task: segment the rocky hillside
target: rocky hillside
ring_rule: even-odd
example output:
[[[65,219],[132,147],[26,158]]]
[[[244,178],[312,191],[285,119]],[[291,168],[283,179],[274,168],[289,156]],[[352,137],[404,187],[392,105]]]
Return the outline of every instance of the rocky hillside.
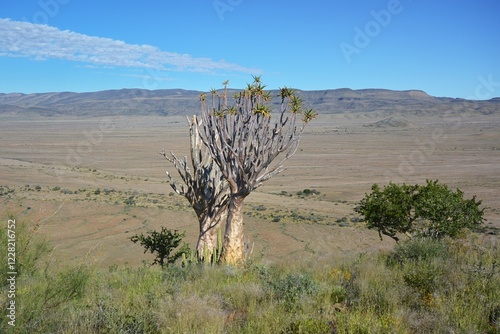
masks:
[[[199,91],[176,89],[160,90],[122,89],[83,93],[62,92],[50,93],[24,94],[19,93],[5,94],[0,94],[0,114],[18,115],[23,114],[29,115],[58,116],[66,115],[77,116],[123,115],[186,115],[199,112]],[[485,114],[497,113],[500,109],[500,98],[496,98],[486,101],[473,101],[461,99],[441,98],[431,96],[422,91],[415,90],[405,91],[396,91],[380,89],[365,89],[361,90],[341,89],[334,90],[304,91],[297,91],[308,107],[312,108],[323,114],[332,113],[346,113],[392,111],[418,113],[437,113],[449,110],[460,110],[477,112]],[[276,99],[272,102],[276,104],[280,102]]]

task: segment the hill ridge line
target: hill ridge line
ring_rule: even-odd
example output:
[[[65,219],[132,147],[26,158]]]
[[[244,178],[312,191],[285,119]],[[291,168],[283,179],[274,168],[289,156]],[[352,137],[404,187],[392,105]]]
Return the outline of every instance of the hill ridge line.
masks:
[[[177,88],[153,90],[130,88],[117,89],[92,92],[75,92],[21,93],[0,93],[0,115],[20,115],[24,114],[46,116],[99,116],[122,115],[190,115],[199,111],[199,94],[207,92]],[[472,100],[444,97],[434,97],[421,90],[416,89],[408,90],[395,90],[372,88],[354,90],[349,88],[339,88],[322,90],[305,90],[295,89],[298,95],[303,99],[306,106],[316,110],[321,114],[368,112],[442,113],[450,110],[488,114],[498,113],[500,109],[500,97],[496,97],[489,100]],[[276,97],[270,104],[278,105],[280,100]],[[229,92],[241,91],[238,89],[228,89]],[[275,93],[279,90],[268,90]]]

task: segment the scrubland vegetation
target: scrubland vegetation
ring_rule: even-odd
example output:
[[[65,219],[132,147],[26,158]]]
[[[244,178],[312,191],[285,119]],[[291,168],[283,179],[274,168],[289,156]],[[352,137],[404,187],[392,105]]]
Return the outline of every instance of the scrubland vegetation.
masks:
[[[220,228],[211,252],[208,247],[194,248],[195,234],[207,227],[201,219],[197,227],[194,211],[204,203],[175,195],[190,195],[170,177],[166,181],[162,165],[149,158],[167,141],[175,153],[187,148],[178,142],[188,134],[179,130],[180,119],[168,119],[166,132],[161,119],[129,118],[123,120],[113,119],[113,129],[74,166],[67,166],[67,150],[57,148],[84,147],[77,140],[82,128],[96,129],[98,120],[66,120],[65,126],[44,120],[2,123],[4,157],[0,169],[8,185],[0,185],[0,195],[5,206],[0,217],[0,258],[7,259],[7,210],[16,220],[16,319],[14,328],[4,314],[0,321],[0,333],[415,333],[500,333],[500,278],[498,232],[498,180],[496,176],[498,123],[489,113],[457,113],[458,125],[436,112],[410,111],[395,117],[393,110],[376,112],[327,115],[311,126],[288,170],[268,183],[265,191],[258,191],[238,212],[235,226],[246,220],[246,240],[240,228],[237,245],[243,244],[245,262],[219,261],[223,249]],[[253,118],[277,132],[287,121],[271,126],[263,85],[256,81],[245,93],[234,97],[236,108],[255,104]],[[200,98],[215,125],[222,124],[235,113],[225,89]],[[386,182],[394,177],[400,181],[422,183],[424,174],[466,189],[467,195],[431,180],[425,185],[390,184],[383,189],[376,185],[361,199],[370,182]],[[207,170],[194,168],[164,153],[189,190],[188,175],[195,181]],[[299,110],[300,100],[282,88],[282,101],[307,122],[316,116],[310,109]],[[8,270],[0,271],[0,305],[5,311],[11,299]],[[250,184],[251,177],[243,175],[239,183],[252,192],[260,183]],[[237,152],[263,152],[256,138],[255,150],[228,149],[227,158]],[[485,200],[484,210],[476,199],[463,199],[476,192]],[[203,197],[214,182],[199,182]],[[151,266],[151,256],[142,254],[140,245],[158,257]],[[446,134],[434,142],[427,141],[436,131]],[[26,143],[17,143],[19,132],[27,136]],[[402,171],[402,163],[415,158],[407,170]],[[191,251],[181,239],[191,237]],[[205,132],[204,145],[210,144],[209,137]],[[242,195],[235,186],[233,197]],[[164,225],[178,229],[172,234]],[[219,129],[234,129],[237,123]],[[376,240],[376,230],[385,241]],[[485,216],[491,221],[482,227]]]
[[[500,251],[497,244],[470,232],[456,239],[414,239],[397,245],[389,252],[365,254],[352,259],[324,259],[314,263],[305,263],[293,257],[285,263],[268,264],[264,259],[252,259],[242,267],[195,264],[182,267],[180,264],[162,268],[145,264],[137,268],[112,266],[108,268],[102,268],[85,259],[70,266],[60,267],[52,256],[52,249],[39,233],[36,226],[22,223],[22,228],[18,233],[17,319],[15,328],[8,325],[6,316],[1,318],[1,333],[14,333],[498,333],[500,312],[500,268],[498,262]],[[2,271],[2,308],[6,310],[7,294],[6,273]],[[1,251],[6,249],[5,229],[0,229]]]

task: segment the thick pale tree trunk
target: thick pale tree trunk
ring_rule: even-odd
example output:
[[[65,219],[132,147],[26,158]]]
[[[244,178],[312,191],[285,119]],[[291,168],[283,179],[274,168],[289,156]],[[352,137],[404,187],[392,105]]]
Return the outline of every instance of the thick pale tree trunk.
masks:
[[[198,260],[204,260],[204,256],[212,256],[214,248],[218,247],[217,246],[217,233],[218,227],[210,227],[212,223],[210,219],[206,218],[204,222],[200,222],[200,231],[196,249],[197,253]]]
[[[245,262],[244,245],[243,220],[243,207],[245,196],[235,196],[231,195],[227,215],[227,219],[224,237],[222,257],[222,263],[237,265]]]
[[[222,210],[219,214],[212,217],[207,215],[200,219],[200,231],[196,249],[197,253],[197,256],[200,261],[204,261],[206,256],[212,257],[214,250],[221,251],[219,248],[218,232],[221,227],[221,223],[225,221],[227,214],[226,210]]]

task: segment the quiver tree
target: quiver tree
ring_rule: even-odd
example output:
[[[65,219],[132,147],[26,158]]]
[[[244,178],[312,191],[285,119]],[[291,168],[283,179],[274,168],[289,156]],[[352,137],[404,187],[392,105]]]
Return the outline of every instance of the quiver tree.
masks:
[[[166,172],[170,180],[170,184],[176,193],[184,196],[189,202],[193,208],[197,216],[199,223],[199,237],[197,243],[196,250],[198,259],[207,261],[207,256],[211,261],[214,250],[218,248],[218,234],[221,224],[226,219],[229,200],[228,185],[219,169],[211,157],[210,153],[206,149],[200,137],[200,120],[195,116],[188,120],[190,132],[190,146],[191,168],[189,165],[187,157],[180,159],[171,152],[169,157],[164,150],[161,153],[167,160],[173,164],[183,182],[179,183],[174,180],[168,171]]]
[[[243,204],[245,198],[265,181],[283,170],[283,163],[294,154],[298,146],[300,137],[306,123],[317,115],[313,110],[304,110],[302,106],[302,100],[294,94],[293,90],[285,87],[280,89],[281,107],[278,114],[272,115],[272,111],[268,104],[271,99],[271,94],[265,91],[259,77],[254,77],[254,84],[249,84],[245,90],[233,96],[234,104],[228,105],[227,88],[227,81],[221,95],[217,95],[217,101],[214,103],[214,97],[217,93],[212,89],[212,103],[208,107],[204,99],[201,100],[202,114],[202,139],[222,174],[229,184],[230,194],[226,226],[224,235],[222,261],[226,263],[234,264],[244,261]]]

